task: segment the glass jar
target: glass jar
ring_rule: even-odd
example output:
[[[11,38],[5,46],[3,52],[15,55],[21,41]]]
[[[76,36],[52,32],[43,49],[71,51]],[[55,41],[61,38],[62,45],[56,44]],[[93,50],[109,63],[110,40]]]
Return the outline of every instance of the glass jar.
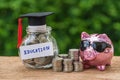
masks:
[[[27,33],[27,34],[23,40],[21,46],[25,46],[30,45],[39,44],[48,42],[52,42],[53,48],[53,54],[55,54],[51,56],[39,57],[27,59],[22,60],[25,66],[31,68],[48,68],[52,67],[52,61],[53,57],[57,56],[58,54],[58,49],[57,44],[55,39],[51,34],[51,32],[52,28],[50,27],[45,28],[47,29],[42,29],[34,27],[27,27],[26,31]]]

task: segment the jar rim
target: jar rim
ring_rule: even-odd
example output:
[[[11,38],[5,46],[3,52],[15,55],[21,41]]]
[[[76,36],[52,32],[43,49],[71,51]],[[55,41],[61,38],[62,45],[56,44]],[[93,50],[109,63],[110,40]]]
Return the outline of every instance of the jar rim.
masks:
[[[39,28],[35,27],[27,27],[26,30],[28,32],[37,32],[44,33],[49,32],[53,29],[49,26],[48,26],[44,29],[41,28],[37,27]]]

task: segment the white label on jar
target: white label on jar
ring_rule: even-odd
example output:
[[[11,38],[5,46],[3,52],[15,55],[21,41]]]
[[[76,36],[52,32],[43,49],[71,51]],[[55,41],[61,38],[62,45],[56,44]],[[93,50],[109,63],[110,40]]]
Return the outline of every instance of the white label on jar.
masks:
[[[20,56],[22,60],[24,59],[28,59],[40,57],[51,56],[53,56],[53,46],[52,42],[45,42],[47,43],[43,43],[31,45],[24,46],[20,46]]]

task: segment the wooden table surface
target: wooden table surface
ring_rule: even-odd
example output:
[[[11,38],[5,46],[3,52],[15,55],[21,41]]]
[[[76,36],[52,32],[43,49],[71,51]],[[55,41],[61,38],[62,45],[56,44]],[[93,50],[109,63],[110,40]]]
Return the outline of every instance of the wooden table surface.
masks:
[[[43,70],[39,69],[29,69],[25,68],[23,64],[22,63],[22,62],[19,57],[7,57],[1,56],[0,59],[0,80],[120,80],[120,57],[114,56],[116,57],[113,57],[112,61],[112,65],[108,67],[107,68],[105,71],[98,71],[96,68],[84,70],[83,72],[73,72],[69,73],[59,72],[53,72],[52,69]]]

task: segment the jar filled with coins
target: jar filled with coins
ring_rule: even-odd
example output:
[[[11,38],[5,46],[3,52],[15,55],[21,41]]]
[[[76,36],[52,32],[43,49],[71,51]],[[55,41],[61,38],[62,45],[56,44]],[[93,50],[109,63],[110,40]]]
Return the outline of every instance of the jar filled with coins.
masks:
[[[52,67],[52,59],[56,56],[58,55],[58,49],[57,44],[55,39],[51,34],[51,32],[52,28],[48,26],[46,26],[45,22],[39,22],[38,24],[38,19],[42,21],[45,17],[43,17],[52,13],[49,12],[45,12],[41,13],[34,13],[22,15],[22,17],[29,17],[29,19],[32,17],[32,18],[33,19],[29,20],[29,26],[26,29],[27,34],[22,41],[20,46],[19,49],[20,47],[19,51],[20,50],[19,54],[22,60],[22,61],[26,67],[33,68],[48,68]],[[37,22],[37,23],[35,22],[36,20]],[[33,20],[34,18],[34,22]],[[42,17],[42,20],[41,19]]]

